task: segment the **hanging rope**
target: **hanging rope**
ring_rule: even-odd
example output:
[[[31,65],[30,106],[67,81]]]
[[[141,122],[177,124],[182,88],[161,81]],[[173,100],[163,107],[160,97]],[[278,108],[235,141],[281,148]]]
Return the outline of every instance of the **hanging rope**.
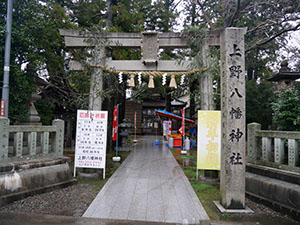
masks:
[[[174,76],[181,75],[191,75],[200,72],[204,72],[208,70],[208,68],[202,68],[200,69],[195,69],[191,71],[176,71],[172,72],[158,71],[143,71],[142,73],[143,75],[152,76],[162,76],[163,74],[172,75],[176,75]],[[131,75],[137,75],[142,71],[129,71],[115,70],[108,68],[105,67],[101,65],[98,65],[92,64],[91,67],[100,68],[108,72],[118,74],[121,72],[124,74]]]

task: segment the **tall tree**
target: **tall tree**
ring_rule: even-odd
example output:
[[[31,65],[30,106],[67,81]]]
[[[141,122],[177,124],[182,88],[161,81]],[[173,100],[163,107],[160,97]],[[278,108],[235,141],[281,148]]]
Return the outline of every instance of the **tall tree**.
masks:
[[[54,0],[48,1],[39,1],[16,1],[14,5],[12,31],[11,67],[10,80],[10,100],[9,115],[12,120],[21,119],[26,117],[31,94],[35,88],[33,85],[36,81],[37,75],[42,76],[56,77],[63,78],[65,73],[64,70],[64,46],[63,39],[59,36],[58,28],[67,28],[72,27],[64,8]],[[0,23],[0,29],[4,32],[0,32],[0,46],[4,46],[5,29],[5,3],[1,3],[3,7],[0,10],[0,17],[4,19]],[[4,55],[4,50],[0,48],[0,54]],[[3,65],[3,58],[0,58],[0,65]],[[0,78],[2,81],[2,71],[0,71]]]
[[[177,8],[177,7],[180,2],[181,1],[169,0],[158,0],[154,2],[153,6],[151,13],[151,23],[149,23],[149,29],[164,32],[169,32],[173,30],[175,25],[177,25],[177,23],[176,19],[178,18],[179,14]]]
[[[269,82],[264,80],[260,82],[259,83],[254,80],[246,80],[246,110],[247,108],[246,115],[246,124],[254,122],[259,123],[262,125],[262,129],[268,129],[268,126],[272,124],[272,112],[271,105],[275,97],[273,92],[274,88],[272,84],[272,83]]]
[[[185,3],[185,24],[190,26],[186,27],[186,30],[198,34],[204,34],[210,30],[222,29],[226,27],[247,27],[248,29],[245,38],[246,60],[246,69],[248,78],[257,80],[261,82],[248,82],[247,87],[247,122],[256,121],[262,121],[265,127],[271,123],[270,118],[271,112],[265,108],[267,112],[257,114],[260,110],[252,104],[259,106],[263,104],[267,105],[271,103],[268,98],[262,98],[262,102],[258,102],[257,94],[261,92],[265,96],[270,95],[271,91],[271,85],[267,85],[264,80],[272,74],[272,70],[268,65],[274,64],[278,59],[279,49],[286,45],[287,41],[286,37],[292,32],[300,29],[300,16],[299,11],[300,7],[300,3],[292,0],[284,1],[280,0],[203,0],[187,0]],[[191,39],[191,43],[194,44],[192,50],[192,55],[197,59],[197,54],[200,50],[201,41],[204,35],[200,35],[200,39],[196,37]],[[220,91],[219,86],[218,77],[214,76],[214,85],[216,91]],[[296,48],[293,50],[295,57],[300,48]],[[216,93],[217,106],[219,102],[219,93]],[[215,54],[211,54],[215,57],[215,62],[219,61]],[[268,91],[262,91],[262,87],[268,88]],[[216,51],[217,55],[220,52]]]
[[[250,77],[256,77],[266,75],[262,72],[262,68],[265,67],[266,62],[276,61],[277,51],[280,47],[286,44],[286,40],[285,38],[288,32],[295,31],[300,29],[300,16],[299,12],[300,8],[300,2],[291,0],[281,1],[283,0],[209,0],[190,0],[185,3],[186,21],[186,25],[191,23],[192,16],[196,11],[197,18],[194,23],[202,29],[205,27],[210,30],[233,26],[238,27],[248,27],[245,39],[246,51],[246,68]]]

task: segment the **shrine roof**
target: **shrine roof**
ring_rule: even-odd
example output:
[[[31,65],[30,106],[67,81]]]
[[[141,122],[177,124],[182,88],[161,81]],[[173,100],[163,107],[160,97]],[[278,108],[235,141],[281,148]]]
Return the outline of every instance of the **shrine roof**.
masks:
[[[278,73],[273,75],[272,77],[267,80],[270,81],[274,81],[276,82],[282,80],[295,80],[300,78],[300,73],[298,72],[292,72],[288,71],[282,72],[282,71]]]
[[[281,80],[295,80],[300,78],[300,72],[292,72],[288,66],[288,61],[286,60],[281,63],[281,67],[278,73],[274,74],[271,78],[268,79],[268,81],[273,81],[277,82]]]

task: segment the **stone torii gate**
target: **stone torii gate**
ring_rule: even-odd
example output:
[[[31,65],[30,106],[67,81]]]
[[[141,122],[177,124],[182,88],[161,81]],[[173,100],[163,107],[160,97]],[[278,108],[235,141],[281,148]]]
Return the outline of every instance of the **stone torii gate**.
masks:
[[[97,66],[92,77],[91,82],[94,86],[91,85],[90,94],[90,100],[89,109],[101,109],[101,96],[96,96],[95,90],[102,90],[102,81],[101,74],[104,72],[102,66],[116,70],[129,71],[150,71],[179,72],[189,71],[191,69],[190,65],[192,61],[186,61],[179,64],[174,60],[158,60],[158,50],[161,48],[167,48],[171,49],[178,48],[190,48],[189,40],[182,37],[182,33],[160,33],[154,32],[132,33],[107,33],[95,35],[81,31],[71,30],[60,30],[60,34],[64,37],[66,46],[72,48],[78,48],[95,47],[97,52],[94,59],[90,62],[91,66]],[[106,57],[105,48],[91,41],[94,37],[105,41],[100,42],[110,48],[141,48],[142,52],[142,60],[113,60],[109,57]],[[209,72],[207,71],[202,74],[200,79],[201,87],[201,95],[200,97],[202,102],[201,109],[213,110],[213,95],[212,78]],[[209,55],[209,46],[220,46],[220,31],[215,31],[210,33],[203,45],[202,59],[203,57],[202,67],[209,67],[209,61],[207,55]],[[82,70],[83,68],[79,62],[70,60],[69,66],[70,70]],[[101,76],[95,76],[97,74]]]
[[[246,32],[246,28],[227,28],[221,32],[220,31],[210,32],[205,39],[202,46],[202,67],[209,67],[209,46],[221,46],[221,97],[222,123],[221,127],[222,131],[221,146],[221,180],[220,184],[221,200],[222,206],[226,209],[245,209],[245,203],[245,106],[245,66],[244,35]],[[89,108],[95,110],[101,110],[102,98],[97,94],[97,90],[103,90],[103,71],[104,67],[124,71],[163,71],[168,73],[189,70],[190,61],[186,61],[180,64],[180,65],[173,60],[158,60],[158,50],[161,48],[190,48],[188,39],[185,39],[181,33],[160,33],[154,32],[132,33],[107,33],[95,35],[84,32],[72,30],[60,30],[60,34],[64,37],[66,46],[72,48],[79,48],[94,47],[96,52],[95,56],[90,65],[95,67],[91,80]],[[201,92],[201,110],[213,110],[213,95],[212,78],[207,70],[201,76],[200,84]],[[106,56],[106,51],[105,47],[116,48],[141,48],[142,52],[142,60],[113,60]],[[70,61],[70,70],[82,70],[83,68],[79,62]],[[104,40],[105,46],[98,45],[89,39],[93,39]]]

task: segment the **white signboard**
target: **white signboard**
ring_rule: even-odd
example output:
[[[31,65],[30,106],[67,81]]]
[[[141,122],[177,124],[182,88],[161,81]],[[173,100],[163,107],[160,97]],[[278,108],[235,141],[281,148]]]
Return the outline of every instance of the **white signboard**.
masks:
[[[105,178],[106,147],[107,133],[107,123],[108,117],[107,111],[96,111],[78,110],[77,113],[76,141],[75,150],[75,158],[74,177],[76,172],[76,167],[85,168],[100,168],[104,169],[103,174],[103,178]]]
[[[171,121],[163,121],[163,135],[166,136],[171,135]]]

